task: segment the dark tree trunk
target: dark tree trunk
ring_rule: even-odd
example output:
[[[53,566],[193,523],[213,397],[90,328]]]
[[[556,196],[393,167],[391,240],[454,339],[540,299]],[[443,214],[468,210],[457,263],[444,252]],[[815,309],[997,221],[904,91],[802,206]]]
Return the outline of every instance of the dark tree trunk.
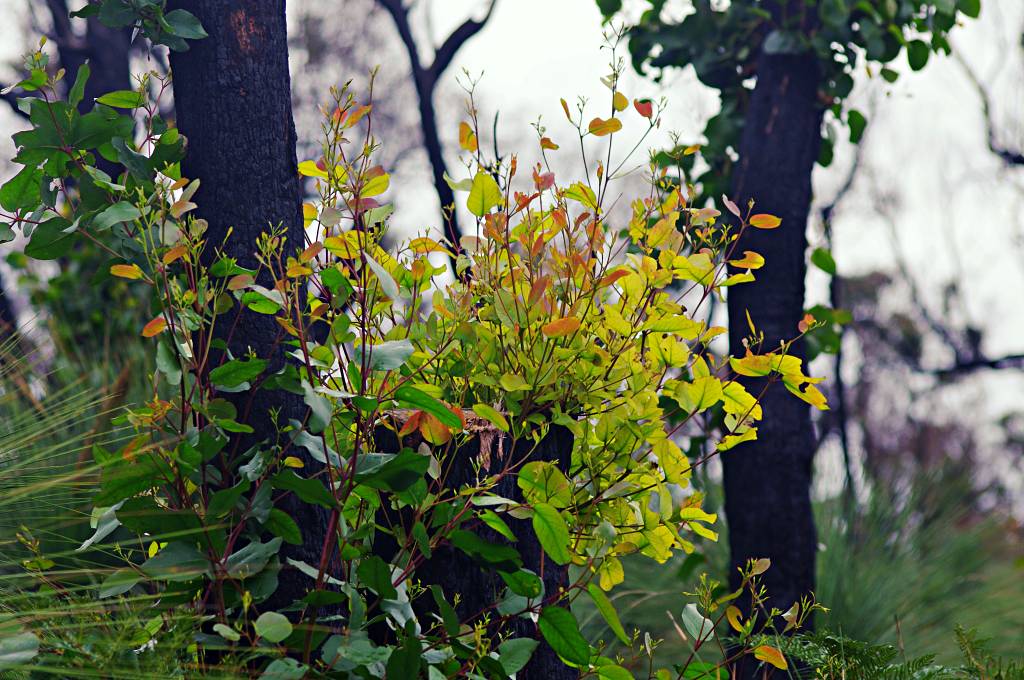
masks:
[[[442,480],[444,487],[453,490],[467,484],[475,484],[476,475],[472,463],[480,457],[482,445],[489,453],[490,467],[484,469],[491,474],[499,474],[507,466],[511,469],[519,469],[525,460],[554,462],[563,472],[567,472],[573,444],[572,434],[564,427],[552,426],[545,438],[536,446],[524,437],[513,444],[511,438],[494,429],[476,435],[440,462],[444,476]],[[482,613],[488,613],[493,621],[501,617],[489,606],[501,599],[506,586],[495,570],[482,568],[462,552],[446,545],[436,549],[429,560],[423,561],[413,576],[424,585],[439,585],[449,603],[454,603],[456,594],[460,599],[455,611],[462,621],[471,621]],[[568,569],[553,562],[546,557],[529,520],[516,519],[506,516],[507,523],[518,540],[512,545],[520,552],[524,567],[543,577],[545,603],[555,603],[562,598],[558,594],[568,586]],[[522,680],[570,680],[578,677],[578,671],[564,664],[545,641],[532,621],[517,617],[512,620],[492,625],[492,633],[537,639],[540,643],[527,666],[516,675]],[[503,475],[493,491],[495,495],[521,502],[525,501],[515,472]],[[393,431],[379,427],[376,442],[379,450],[396,452],[401,448]],[[397,545],[390,536],[374,545],[374,552],[390,561],[397,552]],[[508,539],[489,527],[481,526],[473,531],[487,542],[509,545]],[[403,534],[409,535],[409,518],[386,512],[381,514],[379,521],[384,527],[396,522],[406,524]],[[432,598],[426,597],[416,601],[422,615],[427,613],[425,607],[432,605]],[[403,443],[415,447],[418,443],[407,438]],[[380,627],[376,632],[378,637],[385,631]]]
[[[430,163],[434,187],[439,199],[445,235],[457,251],[460,247],[460,239],[463,234],[459,225],[454,193],[445,178],[446,168],[443,149],[441,144],[433,98],[436,82],[427,82],[430,77],[427,73],[414,74],[418,96],[424,147]]]
[[[0,278],[0,347],[15,334],[17,325],[15,312],[3,284],[2,278]]]
[[[171,54],[178,128],[189,140],[183,175],[202,180],[194,199],[198,214],[209,222],[205,256],[209,264],[228,229],[234,230],[223,251],[245,267],[256,268],[256,240],[272,226],[282,226],[287,240],[281,247],[290,252],[303,247],[304,239],[301,193],[295,150],[296,137],[291,106],[285,11],[285,0],[173,0],[169,7],[187,9],[200,19],[210,38],[190,42],[190,51]],[[236,403],[240,417],[256,431],[231,444],[239,454],[258,441],[275,441],[278,433],[269,411],[278,410],[278,425],[287,424],[288,419],[303,420],[307,410],[300,396],[279,390],[226,396]],[[232,313],[217,323],[218,333],[236,357],[244,355],[249,347],[272,362],[267,372],[277,371],[286,359],[279,343],[284,335],[272,316],[242,311],[235,323]],[[289,495],[277,506],[292,516],[303,530],[304,546],[285,545],[281,555],[318,565],[328,526],[328,512]],[[281,572],[280,585],[271,602],[277,608],[303,597],[313,584],[307,577],[287,568]],[[289,452],[305,458],[307,472],[321,467],[301,449]],[[263,273],[257,283],[271,287],[270,277]],[[216,356],[207,368],[214,368],[222,359]]]
[[[737,247],[762,253],[767,263],[757,274],[757,281],[729,289],[728,304],[731,353],[740,357],[746,352],[741,340],[749,333],[746,312],[764,335],[763,351],[777,349],[780,341],[796,336],[804,307],[806,231],[811,198],[811,174],[818,155],[822,109],[817,100],[819,80],[815,55],[760,55],[755,84],[739,149],[740,161],[734,179],[733,197],[740,206],[754,198],[757,212],[773,213],[783,220],[780,228],[769,231],[749,229]],[[773,565],[763,577],[771,605],[785,611],[794,602],[813,591],[817,542],[810,497],[814,436],[808,405],[790,394],[778,380],[762,395],[763,416],[757,439],[723,455],[726,517],[728,521],[733,586],[737,581],[736,568],[751,558],[769,558]],[[764,389],[765,380],[750,380],[745,383],[755,397]],[[804,347],[798,342],[789,353],[804,357]]]

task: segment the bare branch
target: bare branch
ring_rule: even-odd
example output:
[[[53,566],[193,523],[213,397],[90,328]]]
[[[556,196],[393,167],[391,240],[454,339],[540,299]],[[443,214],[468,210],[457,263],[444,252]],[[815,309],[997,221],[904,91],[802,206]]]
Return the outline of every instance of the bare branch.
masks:
[[[462,45],[479,32],[489,20],[497,3],[497,0],[491,0],[486,13],[481,20],[468,19],[456,29],[449,36],[437,50],[429,70],[435,80],[445,71]]]
[[[1024,151],[1011,149],[1000,144],[992,112],[992,104],[990,95],[984,84],[975,71],[966,61],[959,50],[953,50],[953,58],[961,67],[980,99],[986,129],[987,145],[991,152],[1001,159],[1008,166],[1024,166]]]

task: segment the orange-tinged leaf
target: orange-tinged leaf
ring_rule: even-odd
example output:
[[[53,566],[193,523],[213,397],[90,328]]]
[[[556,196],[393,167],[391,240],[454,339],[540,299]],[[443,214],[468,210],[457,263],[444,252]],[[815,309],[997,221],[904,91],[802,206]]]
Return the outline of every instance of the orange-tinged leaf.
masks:
[[[613,96],[613,108],[618,112],[624,111],[628,107],[629,101],[627,97],[620,92],[615,92]]]
[[[141,279],[143,275],[142,270],[135,264],[115,264],[110,267],[110,271],[111,275],[122,278],[133,280]]]
[[[580,319],[570,316],[553,321],[543,326],[541,330],[545,336],[554,338],[567,336],[575,332],[580,326]]]
[[[731,260],[727,263],[737,268],[754,269],[762,268],[766,260],[759,254],[753,251],[744,251],[744,257],[740,259]]]
[[[595,136],[605,136],[621,130],[622,124],[620,120],[616,118],[603,119],[598,117],[593,119],[588,126],[588,131]]]
[[[570,112],[569,107],[565,99],[561,97],[560,102],[562,107],[568,120],[572,123],[572,118]]]
[[[774,229],[780,226],[781,220],[778,216],[762,213],[751,216],[749,223],[753,227],[761,229]]]
[[[540,301],[550,282],[550,276],[544,275],[536,280],[531,287],[527,301],[530,306],[534,305]]]
[[[419,430],[421,434],[427,442],[436,445],[446,444],[452,436],[451,430],[437,418],[429,413],[423,412],[420,423]]]
[[[478,143],[476,134],[468,123],[464,121],[459,123],[459,141],[460,147],[464,150],[472,153],[477,151],[478,147]]]
[[[186,246],[182,245],[178,245],[173,247],[164,254],[162,260],[165,265],[169,265],[184,256],[188,252]]]
[[[638,113],[644,117],[649,119],[653,117],[653,103],[649,100],[633,100],[634,107]]]
[[[403,424],[398,433],[399,437],[404,437],[414,432],[419,428],[423,414],[423,411],[415,411]]]
[[[753,566],[750,573],[752,577],[765,573],[771,566],[771,561],[767,558],[761,558],[754,561]]]
[[[726,611],[726,617],[729,624],[735,631],[739,632],[743,631],[741,612],[736,606],[730,605]]]
[[[167,325],[166,321],[161,315],[148,322],[143,328],[141,332],[142,337],[150,338],[157,335],[166,329]]]
[[[768,645],[762,645],[755,648],[754,653],[755,658],[782,670],[786,670],[788,666],[784,655],[777,649]]]
[[[816,320],[814,316],[807,312],[798,324],[798,330],[802,333],[807,332],[814,324]]]
[[[558,150],[560,147],[548,137],[545,136],[540,139],[541,148],[545,150]]]
[[[627,276],[632,272],[625,268],[619,268],[602,278],[599,283],[599,287],[605,287],[613,284],[620,279]]]

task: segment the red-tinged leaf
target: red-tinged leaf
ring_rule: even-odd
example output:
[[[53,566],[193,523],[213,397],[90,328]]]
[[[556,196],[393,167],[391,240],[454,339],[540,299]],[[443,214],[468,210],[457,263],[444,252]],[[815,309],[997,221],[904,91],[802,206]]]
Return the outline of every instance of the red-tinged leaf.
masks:
[[[649,100],[634,100],[633,104],[636,111],[645,118],[651,119],[653,116],[653,103]]]
[[[816,320],[812,314],[808,313],[804,315],[804,316],[798,324],[798,330],[802,333],[807,332],[814,324]]]
[[[545,136],[540,139],[541,148],[545,150],[557,150],[560,148],[558,144],[555,143],[548,137]]]
[[[399,437],[404,437],[414,432],[419,428],[423,414],[423,411],[416,410],[412,415],[402,426],[398,433]]]
[[[135,264],[115,264],[110,267],[110,273],[114,276],[131,280],[137,280],[142,278],[143,274],[142,270]]]
[[[142,337],[150,338],[155,336],[164,331],[167,326],[166,320],[161,315],[148,322],[143,328],[141,332]]]
[[[778,649],[767,645],[761,645],[754,649],[754,656],[759,660],[769,664],[781,670],[786,670],[788,667],[785,657]]]
[[[317,257],[324,248],[323,244],[320,242],[315,242],[305,249],[300,255],[299,260],[304,263],[308,263]]]
[[[538,191],[544,191],[554,186],[555,182],[555,176],[553,172],[548,172],[540,174],[534,171],[534,180],[535,186]]]
[[[578,318],[569,316],[553,321],[543,326],[541,330],[544,335],[548,337],[555,338],[563,337],[574,333],[580,326],[580,321]]]
[[[532,306],[539,302],[547,288],[550,282],[550,277],[546,275],[537,279],[532,286],[528,298],[528,304]]]
[[[741,217],[741,213],[739,207],[729,198],[723,194],[722,197],[722,201],[725,206],[731,213],[737,217]]]
[[[243,289],[253,284],[255,282],[251,274],[240,274],[231,278],[228,282],[227,286],[228,290],[234,291]]]
[[[347,118],[344,122],[344,128],[350,128],[356,124],[372,110],[372,105],[362,105],[350,111]]]
[[[752,226],[759,229],[774,229],[780,226],[781,220],[779,217],[769,214],[762,213],[751,216],[749,223]]]
[[[462,149],[471,153],[475,153],[478,148],[478,144],[477,137],[471,126],[464,121],[459,123],[459,144]]]
[[[605,136],[621,130],[622,124],[620,120],[616,118],[603,119],[598,117],[593,119],[588,126],[588,131],[595,136]]]

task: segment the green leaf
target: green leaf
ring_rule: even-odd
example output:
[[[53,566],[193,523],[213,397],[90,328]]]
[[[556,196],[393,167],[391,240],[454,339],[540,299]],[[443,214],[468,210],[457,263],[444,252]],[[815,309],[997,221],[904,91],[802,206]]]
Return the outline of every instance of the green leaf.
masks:
[[[209,37],[198,18],[186,10],[176,9],[165,14],[163,18],[171,34],[184,39],[200,39]]]
[[[210,381],[216,386],[221,387],[234,388],[257,377],[265,370],[268,363],[266,360],[258,359],[240,360],[236,359],[228,362],[211,370],[209,374]]]
[[[140,92],[129,90],[118,90],[102,95],[96,99],[96,102],[108,106],[115,108],[128,109],[133,109],[141,107],[144,101],[143,96]]]
[[[631,642],[624,629],[612,603],[602,590],[594,582],[588,585],[588,592],[595,605],[610,628],[619,640],[625,645],[629,645]]]
[[[181,582],[193,580],[200,576],[209,574],[209,563],[206,556],[197,549],[194,545],[181,542],[171,542],[141,566],[142,571],[155,580],[164,580],[172,582]]]
[[[391,568],[382,558],[376,555],[369,555],[361,560],[356,572],[361,583],[372,590],[384,599],[396,599],[398,594],[392,582]]]
[[[414,348],[408,339],[390,341],[370,346],[369,353],[370,359],[369,364],[370,370],[393,370],[402,366],[413,352]],[[356,351],[356,360],[360,361],[364,346],[359,346]]]
[[[828,249],[819,247],[813,251],[810,259],[815,266],[832,276],[836,275],[836,264],[829,250]]]
[[[863,136],[867,123],[866,117],[860,112],[854,109],[849,111],[848,116],[848,124],[850,128],[850,142],[856,144],[860,142]]]
[[[492,510],[486,509],[479,515],[481,520],[488,526],[512,542],[516,542],[518,539],[504,520],[496,513]]]
[[[336,507],[336,499],[318,479],[301,478],[290,470],[282,470],[269,479],[276,489],[294,492],[302,500],[308,503],[313,503],[329,509]]]
[[[290,658],[282,658],[280,659],[275,659],[263,672],[260,676],[260,680],[301,680],[306,677],[309,671],[308,667],[294,659]]]
[[[397,300],[399,297],[399,287],[389,272],[375,260],[367,254],[363,253],[367,264],[377,277],[385,294],[392,300]]]
[[[215,632],[223,638],[229,641],[236,642],[241,639],[240,633],[231,627],[221,623],[218,623],[213,626],[214,633]]]
[[[302,384],[303,394],[303,400],[310,410],[310,416],[307,422],[307,426],[310,432],[314,434],[319,434],[323,432],[330,423],[331,418],[333,414],[333,407],[329,399],[316,391],[314,387],[303,380]]]
[[[571,666],[584,667],[588,665],[590,658],[590,652],[589,645],[580,633],[576,619],[571,612],[566,609],[555,606],[548,606],[541,611],[538,622],[540,630],[544,638],[561,659]]]
[[[0,187],[0,206],[11,213],[21,210],[31,211],[39,205],[41,199],[40,188],[42,173],[36,167],[25,167],[12,178]]]
[[[505,432],[509,431],[509,424],[506,418],[498,411],[489,405],[481,403],[477,403],[472,408],[474,413],[490,422],[499,429]]]
[[[115,571],[108,576],[100,585],[98,596],[101,599],[120,595],[128,591],[143,578],[136,570],[128,568],[123,568]]]
[[[510,546],[500,545],[486,541],[473,532],[462,530],[456,530],[450,535],[449,540],[453,546],[465,553],[477,562],[501,571],[514,572],[520,568],[522,561],[518,551]]]
[[[208,505],[206,514],[207,518],[220,518],[227,515],[235,507],[244,492],[249,490],[250,482],[244,478],[242,481],[232,487],[215,492],[211,497]]]
[[[65,231],[71,226],[63,217],[55,217],[37,226],[32,232],[29,243],[25,247],[25,254],[33,259],[42,260],[50,260],[57,259],[68,253],[74,241],[74,235]]]
[[[501,202],[503,198],[500,188],[494,178],[488,173],[481,170],[474,176],[469,196],[467,200],[467,206],[471,213],[478,217],[482,217]]]
[[[120,201],[97,214],[93,219],[93,227],[98,230],[102,231],[110,228],[116,224],[133,221],[141,217],[141,212],[133,205],[126,201]]]
[[[612,665],[601,666],[598,670],[598,676],[599,680],[633,680],[633,674],[626,669],[619,665],[612,664]],[[708,678],[708,680],[715,677],[711,674]]]
[[[981,10],[981,0],[959,0],[957,6],[957,7],[962,13],[971,18],[975,18],[979,17]]]
[[[422,410],[435,416],[441,423],[450,428],[462,430],[462,420],[441,401],[417,389],[407,385],[403,385],[396,390],[395,397],[401,406],[414,408]]]
[[[89,81],[89,77],[92,73],[87,60],[83,65],[78,68],[78,73],[75,77],[75,83],[68,92],[68,103],[77,108],[85,94],[85,84]]]
[[[39,638],[34,633],[28,632],[18,632],[10,635],[7,630],[1,630],[0,635],[0,670],[17,668],[27,663],[37,656],[40,644]]]
[[[364,472],[357,472],[356,481],[372,488],[392,491],[398,493],[406,490],[418,482],[422,480],[430,464],[430,458],[414,452],[406,447],[398,455],[388,460],[384,464],[373,467]]]
[[[544,590],[543,583],[537,575],[531,571],[525,569],[521,569],[515,572],[511,572],[499,571],[499,575],[508,587],[510,591],[517,595],[524,597],[533,599],[541,596]]]
[[[280,537],[285,542],[294,545],[302,545],[303,541],[301,531],[294,519],[282,510],[275,508],[271,510],[267,519],[264,523],[265,528],[276,536]]]
[[[525,497],[530,502],[543,502],[558,508],[566,508],[572,503],[572,492],[570,483],[563,473],[552,462],[540,461],[533,461],[523,466],[518,475],[517,482]]]
[[[511,676],[524,668],[529,661],[540,641],[529,638],[514,638],[503,641],[498,647],[499,661],[505,673]]]
[[[544,550],[557,564],[564,565],[570,563],[572,555],[569,549],[570,538],[567,525],[557,509],[545,502],[534,505],[532,522],[533,528]]]
[[[604,17],[608,18],[618,12],[622,7],[622,0],[597,0],[598,7]]]
[[[681,614],[683,626],[695,641],[707,640],[714,630],[714,625],[712,621],[701,614],[694,603],[688,603]]]
[[[930,48],[926,43],[920,40],[911,40],[907,45],[907,50],[908,62],[913,71],[919,71],[925,67],[930,55]]]
[[[270,559],[278,554],[282,542],[282,538],[275,538],[265,543],[254,540],[244,547],[232,553],[225,562],[224,568],[230,578],[245,579],[257,574],[265,568]]]
[[[292,633],[293,627],[288,618],[281,614],[276,612],[264,612],[258,617],[254,623],[254,628],[257,635],[273,643],[278,643],[285,639]]]

